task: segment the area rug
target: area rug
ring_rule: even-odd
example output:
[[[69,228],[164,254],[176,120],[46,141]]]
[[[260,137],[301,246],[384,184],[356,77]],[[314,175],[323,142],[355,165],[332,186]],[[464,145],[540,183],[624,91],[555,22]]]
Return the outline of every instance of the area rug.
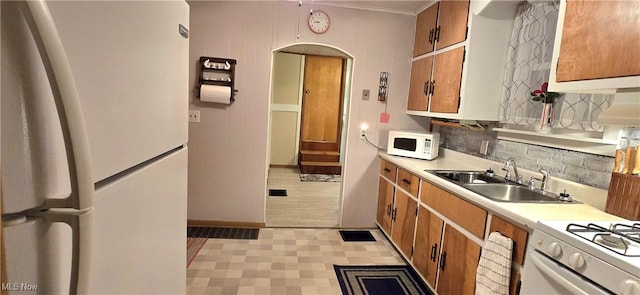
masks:
[[[187,238],[187,269],[191,263],[195,258],[197,254],[206,242],[208,240],[205,238]]]
[[[249,239],[254,240],[258,239],[259,233],[259,229],[255,228],[236,228],[214,227],[187,226],[187,237],[192,238],[211,238],[234,239]]]
[[[333,265],[343,294],[346,295],[359,295],[363,294],[376,295],[403,294],[411,295],[424,294],[433,295],[433,294],[411,267],[407,265],[373,266],[345,266]]]
[[[305,174],[301,173],[300,176],[300,180],[303,182],[341,182],[341,175],[318,174]]]

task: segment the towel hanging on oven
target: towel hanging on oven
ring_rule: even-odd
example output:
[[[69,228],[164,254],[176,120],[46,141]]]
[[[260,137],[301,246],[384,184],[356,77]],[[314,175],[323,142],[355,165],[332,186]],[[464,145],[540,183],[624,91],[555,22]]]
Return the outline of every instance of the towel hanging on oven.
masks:
[[[490,295],[498,294],[505,295],[509,293],[509,286],[511,270],[511,262],[513,246],[513,241],[509,238],[504,236],[498,232],[492,232],[489,236],[488,240],[482,250],[476,275],[476,285],[475,294],[478,295],[492,294]]]

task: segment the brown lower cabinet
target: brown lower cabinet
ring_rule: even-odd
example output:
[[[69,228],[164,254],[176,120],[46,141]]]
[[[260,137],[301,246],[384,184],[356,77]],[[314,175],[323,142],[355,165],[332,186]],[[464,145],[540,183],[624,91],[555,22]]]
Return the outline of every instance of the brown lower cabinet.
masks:
[[[414,255],[412,261],[416,269],[427,281],[432,287],[436,287],[436,276],[438,271],[440,272],[437,282],[437,294],[473,294],[475,289],[475,275],[480,254],[480,246],[448,224],[444,227],[446,231],[442,231],[444,222],[424,207],[420,207],[418,216]],[[444,243],[440,246],[441,237]]]
[[[466,236],[447,224],[445,228],[442,249],[439,259],[439,266],[440,274],[438,278],[437,292],[442,295],[451,294],[474,294],[475,288],[475,278],[481,247]]]
[[[414,255],[412,261],[417,271],[427,280],[430,285],[435,287],[436,275],[438,268],[438,263],[437,263],[440,250],[440,243],[443,225],[443,220],[439,218],[424,207],[420,206],[419,209],[416,232]]]
[[[441,295],[454,294],[473,294],[475,290],[475,277],[482,246],[473,240],[485,239],[485,229],[488,216],[488,211],[432,184],[397,166],[398,178],[395,183],[388,180],[393,174],[381,172],[377,211],[377,222],[381,229],[390,237],[392,242],[412,264],[416,271],[421,274],[429,285]],[[496,231],[514,240],[513,264],[522,266],[528,234],[527,230],[497,216],[492,214],[489,233]],[[517,295],[519,275],[515,267],[509,293]],[[395,164],[383,161],[382,168]],[[414,198],[417,194],[419,186],[419,199]],[[419,182],[420,186],[414,185]]]
[[[391,231],[392,216],[393,204],[394,193],[395,189],[394,185],[386,180],[382,177],[380,177],[379,182],[379,193],[377,209],[377,216],[376,220],[385,232],[390,233]]]
[[[417,202],[402,191],[397,190],[394,202],[394,207],[392,215],[392,224],[391,235],[392,241],[396,244],[406,257],[411,257],[414,237],[415,222],[417,206]]]

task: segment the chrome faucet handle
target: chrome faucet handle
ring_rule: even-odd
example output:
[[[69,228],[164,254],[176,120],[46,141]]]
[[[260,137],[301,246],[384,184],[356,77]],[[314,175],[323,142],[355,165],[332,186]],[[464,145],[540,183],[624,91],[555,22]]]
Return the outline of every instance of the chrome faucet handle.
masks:
[[[535,180],[536,180],[538,179],[534,177],[530,177],[530,178],[528,186],[530,190],[535,190]]]
[[[543,169],[540,169],[539,172],[542,173],[541,184],[542,185],[540,187],[541,191],[546,191],[546,187],[547,183],[550,178],[550,176],[549,172]]]
[[[510,171],[508,167],[510,166],[506,165],[501,169],[506,172],[504,177],[506,180],[510,180],[511,176]]]

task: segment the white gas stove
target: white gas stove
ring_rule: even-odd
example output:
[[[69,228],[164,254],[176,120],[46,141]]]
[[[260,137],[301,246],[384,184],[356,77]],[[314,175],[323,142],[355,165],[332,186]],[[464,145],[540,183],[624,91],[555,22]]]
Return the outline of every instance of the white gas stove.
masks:
[[[563,221],[544,221],[538,223],[529,241],[522,282],[521,294],[609,294],[640,295],[640,221],[614,221],[610,222],[602,221],[595,222],[581,221],[577,222]]]

